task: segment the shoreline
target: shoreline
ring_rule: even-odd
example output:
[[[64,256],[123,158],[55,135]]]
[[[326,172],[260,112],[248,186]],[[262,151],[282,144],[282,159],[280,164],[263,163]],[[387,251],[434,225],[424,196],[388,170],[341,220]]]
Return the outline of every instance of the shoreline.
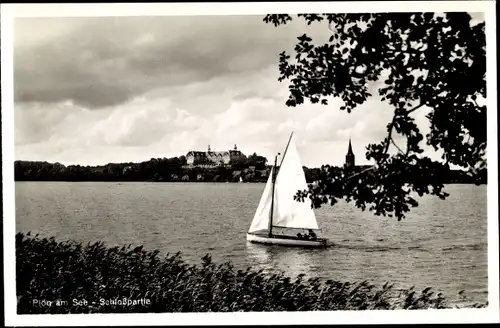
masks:
[[[243,183],[255,182],[266,183],[272,166],[262,163],[256,165],[242,164],[235,164],[216,166],[210,166],[186,165],[184,160],[174,159],[153,159],[149,161],[138,163],[111,163],[100,166],[86,166],[74,165],[66,166],[59,163],[54,163],[31,161],[14,161],[14,181],[56,181],[77,182],[86,181],[127,182],[196,182],[239,183],[241,179]],[[486,175],[479,180],[470,178],[465,171],[457,170],[450,170],[442,180],[447,184],[488,184]],[[310,168],[303,166],[304,174],[308,184],[325,178],[323,168]],[[353,175],[365,170],[371,165],[356,165],[352,171]],[[337,171],[343,171],[344,167],[331,166],[330,169]]]

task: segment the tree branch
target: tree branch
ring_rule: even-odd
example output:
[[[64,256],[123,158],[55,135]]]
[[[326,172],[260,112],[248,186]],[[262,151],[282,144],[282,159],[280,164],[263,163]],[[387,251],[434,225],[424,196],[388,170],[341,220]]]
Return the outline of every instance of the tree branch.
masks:
[[[405,154],[408,155],[409,151],[409,147],[407,147],[407,151],[403,152],[400,147],[396,144],[392,137],[392,132],[395,122],[396,117],[396,113],[395,112],[393,118],[389,126],[388,134],[387,138],[387,142],[385,147],[384,154],[387,154],[391,141],[393,145],[399,150],[401,154]],[[413,108],[405,112],[407,115],[417,110],[422,107],[426,103],[422,102],[420,104]]]
[[[389,123],[388,131],[387,142],[385,147],[384,154],[387,154],[389,148],[390,142],[392,139],[392,132],[395,122],[396,114],[394,114],[393,118],[390,124]]]
[[[374,170],[376,167],[377,166],[372,166],[368,168],[361,171],[350,176],[345,179],[348,180],[349,180],[364,173],[368,171]]]
[[[401,154],[405,154],[406,153],[402,151],[400,147],[396,144],[393,138],[391,136],[390,140],[393,144],[400,152]]]
[[[406,110],[406,114],[409,114],[415,111],[423,106],[424,106],[424,104],[426,103],[422,102],[420,104],[413,108],[407,111]]]

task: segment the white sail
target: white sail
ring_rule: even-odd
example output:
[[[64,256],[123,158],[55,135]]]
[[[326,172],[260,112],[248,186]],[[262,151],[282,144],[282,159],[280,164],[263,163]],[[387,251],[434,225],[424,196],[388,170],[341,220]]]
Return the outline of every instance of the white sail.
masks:
[[[291,138],[283,160],[278,172],[275,184],[275,215],[273,215],[273,226],[291,228],[314,229],[319,229],[314,211],[311,207],[311,200],[305,197],[304,202],[295,201],[294,196],[298,190],[306,190],[308,189],[301,161],[293,139]]]
[[[255,232],[261,230],[267,230],[269,224],[271,207],[272,197],[272,177],[274,173],[274,168],[272,168],[268,179],[255,214],[252,222],[248,232],[250,233]]]

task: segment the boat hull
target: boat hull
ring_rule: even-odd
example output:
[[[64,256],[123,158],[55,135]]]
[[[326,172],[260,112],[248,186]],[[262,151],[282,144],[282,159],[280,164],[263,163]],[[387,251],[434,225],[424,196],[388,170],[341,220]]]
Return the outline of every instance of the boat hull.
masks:
[[[319,248],[327,246],[327,239],[321,238],[314,240],[309,240],[294,238],[295,237],[273,235],[270,237],[265,234],[257,234],[247,233],[247,241],[257,243],[271,245],[295,246],[302,247],[314,247]]]

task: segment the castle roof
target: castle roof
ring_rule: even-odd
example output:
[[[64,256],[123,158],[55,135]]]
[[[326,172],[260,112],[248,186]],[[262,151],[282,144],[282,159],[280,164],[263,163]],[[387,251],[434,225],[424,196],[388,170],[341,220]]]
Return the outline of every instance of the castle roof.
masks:
[[[215,156],[224,156],[229,155],[229,152],[227,151],[209,151],[205,153],[208,154],[206,155],[212,157]]]
[[[187,156],[206,156],[206,152],[204,151],[189,151],[187,154]]]
[[[212,157],[219,156],[238,155],[242,154],[243,153],[239,150],[231,150],[227,151],[189,151],[186,156],[207,156]]]

